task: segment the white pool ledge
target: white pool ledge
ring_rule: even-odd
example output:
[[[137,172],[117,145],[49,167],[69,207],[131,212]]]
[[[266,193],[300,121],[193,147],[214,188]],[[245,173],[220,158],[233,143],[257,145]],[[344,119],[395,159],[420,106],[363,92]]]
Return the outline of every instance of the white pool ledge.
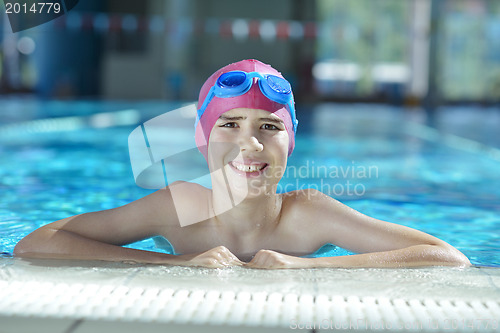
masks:
[[[197,331],[210,332],[271,332],[322,329],[376,331],[471,332],[500,332],[500,268],[450,268],[440,267],[416,269],[352,269],[258,270],[241,268],[213,269],[174,267],[111,265],[99,262],[30,261],[6,258],[0,260],[0,332],[64,332],[68,333],[97,332],[135,332],[142,327],[151,332],[173,332],[181,328],[185,332]]]

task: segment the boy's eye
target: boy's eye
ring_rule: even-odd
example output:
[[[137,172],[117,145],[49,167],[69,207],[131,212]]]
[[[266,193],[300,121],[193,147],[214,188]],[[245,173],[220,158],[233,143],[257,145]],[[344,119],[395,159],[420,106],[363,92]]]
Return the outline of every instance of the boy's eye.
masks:
[[[267,130],[279,130],[279,128],[272,124],[263,124],[261,128]]]
[[[219,126],[222,127],[233,128],[237,126],[238,125],[234,122],[227,122],[229,123],[225,123]]]

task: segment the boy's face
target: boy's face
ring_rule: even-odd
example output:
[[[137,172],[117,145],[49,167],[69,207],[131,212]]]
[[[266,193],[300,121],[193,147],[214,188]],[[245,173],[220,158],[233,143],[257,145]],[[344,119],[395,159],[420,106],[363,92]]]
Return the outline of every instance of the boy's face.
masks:
[[[277,185],[285,171],[288,154],[289,137],[282,120],[277,116],[265,110],[244,108],[236,108],[222,114],[211,131],[208,148],[209,166],[213,176],[211,180],[221,186],[228,187],[233,197],[237,196],[241,199],[267,194],[275,193]],[[223,173],[214,173],[213,171],[222,169]]]

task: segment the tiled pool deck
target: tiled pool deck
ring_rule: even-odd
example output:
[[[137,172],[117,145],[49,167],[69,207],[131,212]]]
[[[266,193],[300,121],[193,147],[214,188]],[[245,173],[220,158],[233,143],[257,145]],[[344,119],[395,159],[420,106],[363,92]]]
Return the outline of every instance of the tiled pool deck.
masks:
[[[242,268],[216,269],[150,266],[135,266],[94,262],[70,262],[53,260],[33,261],[5,258],[0,261],[0,333],[45,332],[57,333],[110,332],[124,333],[145,330],[149,332],[268,332],[294,331],[301,328],[311,331],[324,329],[372,331],[475,332],[500,332],[500,269],[483,267],[459,268],[438,267],[414,269],[319,269],[297,270],[258,270]]]

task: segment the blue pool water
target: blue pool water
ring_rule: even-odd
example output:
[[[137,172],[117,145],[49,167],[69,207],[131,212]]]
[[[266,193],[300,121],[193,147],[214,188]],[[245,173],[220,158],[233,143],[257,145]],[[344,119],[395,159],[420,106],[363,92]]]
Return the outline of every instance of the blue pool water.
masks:
[[[500,161],[499,110],[464,108],[444,109],[430,122],[422,111],[367,105],[322,105],[298,108],[299,128],[295,150],[289,161],[289,172],[281,184],[283,191],[314,186],[366,215],[416,228],[449,242],[466,254],[474,265],[500,266]],[[153,192],[135,185],[128,152],[128,135],[139,124],[180,105],[156,102],[127,103],[123,102],[42,102],[16,99],[0,101],[0,252],[9,256],[18,240],[39,226],[75,214],[120,206]],[[131,246],[148,249],[155,249],[152,239]],[[187,129],[184,133],[175,132],[176,137],[193,138]],[[342,254],[341,250],[328,248],[330,254]]]

